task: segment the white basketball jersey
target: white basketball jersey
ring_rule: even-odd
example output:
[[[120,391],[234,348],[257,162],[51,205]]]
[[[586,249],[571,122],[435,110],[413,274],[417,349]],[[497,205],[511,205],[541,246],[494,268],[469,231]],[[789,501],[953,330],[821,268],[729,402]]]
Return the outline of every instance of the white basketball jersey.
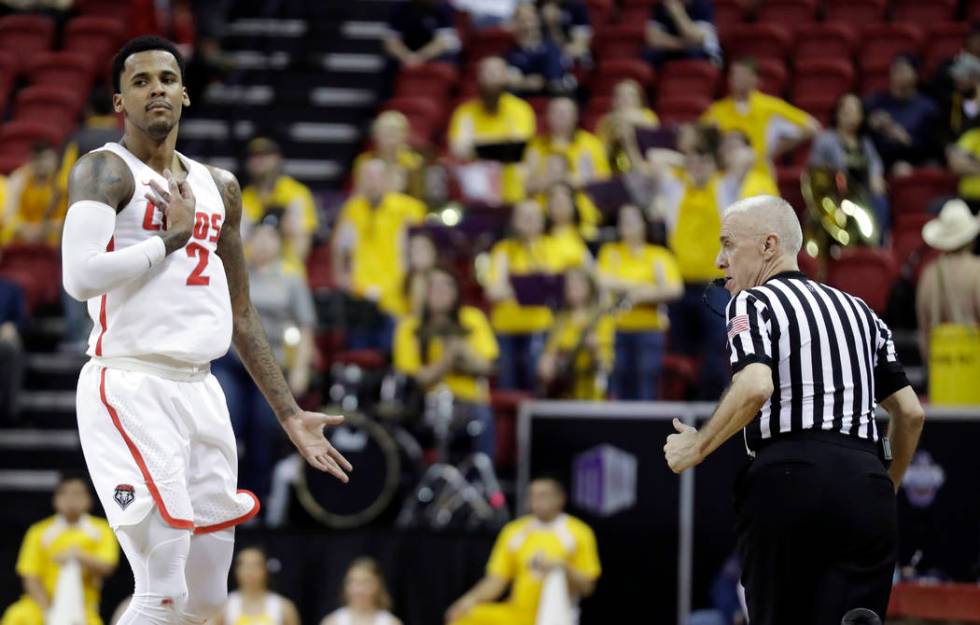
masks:
[[[205,166],[177,153],[189,172],[187,180],[196,199],[196,214],[192,235],[185,247],[170,254],[160,263],[138,278],[88,301],[88,311],[94,322],[87,352],[89,356],[140,358],[161,356],[194,365],[202,365],[226,354],[231,343],[232,319],[229,290],[223,264],[215,251],[225,217],[224,203],[210,172]],[[151,179],[166,189],[166,180],[118,143],[108,143],[99,150],[108,150],[121,157],[131,170],[134,181],[134,193],[129,203],[117,213],[114,234],[108,246],[108,251],[122,249],[157,235],[166,228],[162,211],[145,198]]]

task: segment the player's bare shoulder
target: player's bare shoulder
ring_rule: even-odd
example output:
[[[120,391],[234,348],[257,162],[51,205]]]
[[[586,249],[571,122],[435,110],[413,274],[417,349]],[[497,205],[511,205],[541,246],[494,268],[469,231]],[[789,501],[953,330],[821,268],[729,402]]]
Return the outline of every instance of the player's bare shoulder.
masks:
[[[135,182],[130,168],[120,156],[107,150],[97,150],[81,157],[72,168],[68,180],[69,204],[85,200],[90,200],[105,203],[119,211],[129,203],[135,191]]]
[[[226,211],[226,223],[233,221],[236,225],[240,220],[242,208],[242,193],[239,181],[236,176],[229,171],[212,165],[205,165],[209,171],[221,195]]]

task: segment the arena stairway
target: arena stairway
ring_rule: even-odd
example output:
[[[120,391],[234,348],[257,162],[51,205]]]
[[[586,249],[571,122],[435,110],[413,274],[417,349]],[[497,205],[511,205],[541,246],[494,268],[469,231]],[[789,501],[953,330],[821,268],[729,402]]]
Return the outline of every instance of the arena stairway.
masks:
[[[187,109],[181,131],[180,149],[189,155],[241,173],[247,140],[259,134],[271,135],[282,146],[286,172],[320,191],[336,188],[346,182],[350,165],[364,144],[368,126],[384,89],[385,58],[380,39],[388,14],[395,3],[390,0],[367,0],[336,6],[329,2],[285,0],[269,11],[259,2],[237,3],[220,44],[232,67],[219,82],[210,83],[203,91],[201,101]]]

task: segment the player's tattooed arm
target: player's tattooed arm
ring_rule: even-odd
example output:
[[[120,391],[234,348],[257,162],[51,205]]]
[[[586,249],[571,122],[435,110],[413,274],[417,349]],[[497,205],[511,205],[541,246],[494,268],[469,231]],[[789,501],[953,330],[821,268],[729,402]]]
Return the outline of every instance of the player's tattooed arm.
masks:
[[[247,369],[270,404],[280,421],[287,418],[300,410],[290,390],[279,365],[269,345],[263,326],[250,300],[248,278],[241,236],[242,202],[240,185],[233,174],[215,167],[208,167],[224,200],[226,215],[222,226],[217,250],[224,266],[230,291],[233,319],[233,343]]]
[[[117,155],[106,150],[99,150],[85,155],[78,160],[71,170],[68,183],[69,205],[79,201],[88,200],[104,203],[118,211],[130,201],[135,191],[133,176],[124,161]]]

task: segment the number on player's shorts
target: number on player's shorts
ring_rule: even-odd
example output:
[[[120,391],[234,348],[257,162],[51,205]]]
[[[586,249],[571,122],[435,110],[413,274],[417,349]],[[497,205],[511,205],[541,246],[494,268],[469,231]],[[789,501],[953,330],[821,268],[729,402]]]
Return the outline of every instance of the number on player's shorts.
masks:
[[[187,279],[186,284],[190,286],[210,285],[210,277],[202,275],[208,264],[209,258],[209,250],[205,247],[195,242],[191,242],[185,247],[188,257],[198,256],[198,263]]]

